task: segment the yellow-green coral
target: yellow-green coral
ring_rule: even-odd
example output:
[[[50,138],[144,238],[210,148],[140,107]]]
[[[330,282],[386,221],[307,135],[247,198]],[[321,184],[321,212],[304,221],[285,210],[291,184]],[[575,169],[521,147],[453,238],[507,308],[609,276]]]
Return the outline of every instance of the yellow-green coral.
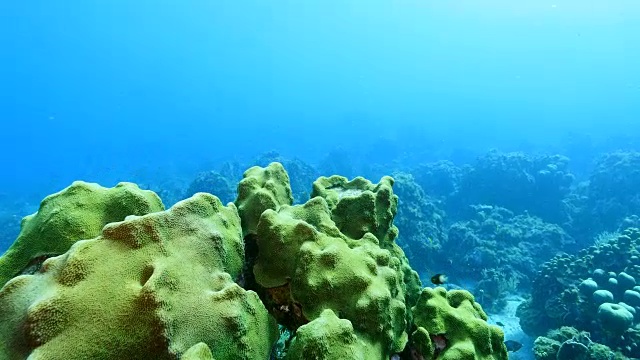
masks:
[[[190,350],[189,356],[205,351],[191,348],[199,343],[207,344],[214,359],[266,359],[277,336],[276,325],[255,293],[243,289],[232,280],[240,274],[243,263],[243,249],[240,222],[235,205],[224,206],[212,195],[201,193],[178,203],[168,210],[141,216],[129,216],[125,221],[108,224],[98,238],[76,242],[65,254],[46,260],[38,274],[18,276],[9,281],[0,293],[0,358],[9,360],[30,358],[37,359],[174,359]]]
[[[201,342],[189,348],[181,357],[180,360],[214,360],[213,355],[209,347],[204,343]]]
[[[310,359],[321,360],[347,359],[352,360],[370,360],[381,359],[382,349],[381,344],[367,340],[365,335],[357,335],[350,321],[338,318],[331,309],[325,309],[318,318],[298,328],[296,336],[292,342],[286,360],[306,360]]]
[[[430,351],[422,354],[425,358],[430,359],[434,358],[437,351],[442,351],[437,358],[444,360],[506,360],[508,355],[504,343],[504,334],[500,328],[487,323],[487,316],[479,304],[475,302],[472,294],[463,290],[454,290],[448,291],[441,287],[434,289],[424,288],[413,310],[414,322],[418,330],[412,336],[412,342],[414,346],[422,351]],[[436,344],[431,343],[430,336],[440,336],[446,339],[446,348],[438,350]]]
[[[291,205],[293,202],[293,198],[288,174],[280,163],[275,162],[270,164],[265,168],[255,166],[245,171],[243,177],[238,186],[238,196],[235,202],[242,220],[242,227],[244,236],[255,233],[255,229],[259,220],[260,216],[265,210],[270,209],[276,210],[280,205]]]
[[[380,240],[369,231],[354,233],[361,237],[352,238],[341,232],[334,221],[336,213],[332,211],[324,198],[316,196],[303,205],[289,206],[280,206],[277,211],[269,209],[263,212],[256,230],[256,235],[259,252],[254,272],[258,284],[267,288],[290,286],[291,303],[299,304],[306,319],[313,321],[318,318],[324,309],[332,309],[339,318],[350,320],[356,333],[378,344],[379,353],[375,358],[383,358],[403,349],[407,341],[407,327],[409,316],[406,305],[409,291],[419,291],[419,282],[416,274],[411,286],[407,286],[405,276],[406,258],[399,248],[397,254],[380,246]],[[334,208],[340,208],[341,201],[360,202],[359,211],[364,211],[377,205],[367,200],[377,197],[369,190],[353,192],[355,197],[334,199]],[[388,236],[393,223],[389,222],[385,225],[376,227],[385,231],[375,231],[392,243],[393,238]],[[395,211],[395,205],[379,202],[377,210],[391,214]],[[394,243],[387,246],[395,251]],[[391,192],[386,198],[394,197]]]
[[[332,217],[340,231],[351,238],[358,239],[368,232],[376,236],[385,248],[393,242],[398,234],[398,229],[392,224],[397,211],[398,197],[391,192],[394,181],[390,176],[384,176],[378,184],[374,184],[360,176],[350,181],[344,177],[335,175],[330,177],[321,177],[314,182],[311,197],[319,196],[325,198],[332,212]]]
[[[40,257],[58,255],[67,251],[75,241],[96,237],[105,225],[112,222],[121,221],[128,215],[141,215],[164,210],[161,200],[155,193],[139,189],[137,185],[130,183],[120,183],[112,188],[105,188],[96,184],[77,181],[58,193],[47,196],[42,202],[37,213],[24,217],[21,224],[21,231],[16,241],[0,258],[0,287],[27,267],[31,261]]]
[[[8,281],[0,293],[0,359],[6,359],[186,359],[191,360],[268,359],[277,336],[277,327],[267,308],[287,327],[297,330],[288,350],[287,359],[363,359],[386,360],[395,353],[416,351],[433,356],[441,344],[430,335],[444,335],[450,342],[441,355],[445,359],[506,359],[502,331],[486,324],[486,315],[468,292],[424,289],[421,293],[419,279],[395,241],[397,230],[393,223],[398,201],[392,190],[393,179],[385,176],[378,185],[361,178],[350,181],[341,177],[321,178],[314,185],[314,197],[302,205],[293,206],[288,174],[277,162],[265,168],[254,167],[245,172],[236,202],[225,207],[211,194],[199,193],[164,212],[155,193],[141,192],[150,198],[100,197],[93,198],[85,183],[75,183],[67,194],[54,201],[44,201],[40,211],[23,225],[22,245],[16,247],[14,257],[30,260],[35,256],[61,254],[45,261],[31,273],[24,272],[24,264],[14,268],[23,274]],[[39,250],[38,244],[67,244],[50,252],[29,252],[30,243]],[[266,307],[256,293],[242,288],[235,281],[259,292]],[[405,349],[411,329],[411,349]],[[135,193],[133,185],[120,184]]]
[[[361,177],[357,177],[350,181],[344,177],[335,175],[330,177],[321,177],[314,182],[312,196],[319,196],[325,199],[331,211],[331,218],[342,233],[353,239],[360,239],[367,233],[373,234],[378,240],[380,247],[389,251],[393,256],[399,260],[405,288],[406,303],[409,308],[414,305],[421,290],[421,284],[418,274],[412,269],[404,252],[395,241],[398,235],[398,228],[392,223],[397,212],[398,198],[393,192],[394,179],[388,176],[384,176],[377,185]],[[407,313],[409,323],[411,314]]]

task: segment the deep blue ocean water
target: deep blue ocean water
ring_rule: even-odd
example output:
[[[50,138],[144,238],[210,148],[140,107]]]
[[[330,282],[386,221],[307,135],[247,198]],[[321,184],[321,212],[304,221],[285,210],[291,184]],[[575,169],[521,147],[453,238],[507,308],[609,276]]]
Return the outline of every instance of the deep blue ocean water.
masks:
[[[601,137],[634,134],[638,129],[638,99],[640,95],[639,46],[635,40],[640,29],[640,6],[634,1],[481,1],[361,1],[286,2],[276,5],[258,1],[191,1],[185,4],[167,1],[115,1],[103,2],[6,2],[0,5],[2,43],[0,105],[3,129],[0,133],[1,188],[24,194],[35,191],[37,199],[79,178],[109,183],[130,178],[134,172],[174,166],[191,170],[204,162],[253,157],[269,149],[315,162],[337,145],[362,154],[382,139],[398,142],[397,147],[471,148],[483,151],[491,147],[509,150],[563,146],[568,135]],[[425,154],[418,153],[408,161],[420,162]]]
[[[40,1],[0,3],[0,252],[4,251],[17,235],[20,218],[36,211],[41,199],[79,179],[111,187],[121,180],[173,194],[163,199],[169,205],[179,199],[202,171],[220,171],[235,185],[238,174],[223,173],[224,163],[235,162],[242,170],[265,159],[299,160],[317,175],[364,175],[377,182],[382,174],[412,173],[424,193],[441,199],[447,215],[440,233],[451,235],[450,225],[469,220],[468,205],[485,204],[504,207],[518,214],[530,213],[562,229],[579,244],[562,251],[575,252],[591,244],[602,231],[616,232],[640,212],[640,180],[635,165],[640,163],[640,3],[634,0],[604,1],[409,0],[389,1],[163,1]],[[511,167],[530,176],[531,189],[513,190],[521,179],[517,176],[479,188],[439,193],[440,179],[420,166],[442,160],[488,173]],[[526,158],[559,154],[567,157],[572,181],[550,185],[536,176],[550,164],[553,174],[560,165],[547,158],[524,164],[506,159],[495,169],[480,161],[493,149],[504,155],[520,151]],[[582,209],[592,217],[579,224],[575,211],[569,224],[567,206],[557,209],[559,203]],[[521,190],[523,196],[511,202],[491,201]],[[487,177],[468,175],[470,184],[490,181]],[[549,250],[537,260],[541,263],[556,254]],[[617,151],[623,154],[608,162],[601,159]],[[459,283],[478,281],[461,273]],[[401,236],[418,230],[400,227]],[[440,265],[427,264],[423,269],[434,270]],[[621,205],[610,208],[603,205],[616,201]]]

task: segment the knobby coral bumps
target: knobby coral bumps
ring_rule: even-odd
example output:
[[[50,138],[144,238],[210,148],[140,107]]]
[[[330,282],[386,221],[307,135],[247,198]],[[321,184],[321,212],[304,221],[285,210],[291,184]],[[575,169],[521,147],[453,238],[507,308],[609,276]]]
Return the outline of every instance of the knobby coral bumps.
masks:
[[[0,293],[0,337],[4,339],[0,346],[0,354],[7,359],[41,358],[45,359],[112,359],[116,358],[139,359],[172,359],[188,351],[192,346],[202,343],[209,347],[215,359],[254,359],[267,358],[276,335],[276,325],[255,293],[243,289],[233,281],[242,268],[243,252],[240,222],[235,206],[224,207],[213,195],[201,193],[174,205],[170,210],[141,216],[131,216],[121,222],[111,223],[104,227],[101,235],[93,239],[78,241],[63,255],[47,259],[36,274],[18,276],[9,281]]]
[[[351,181],[339,176],[318,179],[314,184],[311,200],[294,206],[288,174],[279,163],[248,169],[238,187],[238,199],[225,207],[216,196],[200,192],[166,210],[155,193],[140,190],[134,184],[122,184],[110,189],[80,182],[44,200],[38,213],[26,218],[16,244],[0,259],[0,338],[0,359],[17,359],[269,359],[278,336],[278,324],[293,335],[286,348],[286,359],[387,359],[405,354],[430,359],[440,355],[453,359],[506,359],[502,331],[486,324],[486,315],[468,292],[424,289],[396,240],[398,231],[393,223],[399,198],[392,193],[393,179],[385,176],[377,185],[359,177]]]
[[[20,233],[16,241],[0,258],[0,286],[22,271],[29,268],[30,262],[41,262],[47,257],[64,254],[75,241],[96,237],[107,223],[124,220],[127,215],[141,215],[164,210],[161,200],[155,193],[139,189],[137,185],[130,183],[120,183],[112,188],[105,188],[96,184],[77,181],[64,190],[46,197],[41,203],[39,210],[34,214],[26,217],[22,220]]]
[[[423,350],[427,358],[436,358],[445,360],[464,359],[507,359],[504,334],[499,327],[487,324],[487,316],[471,294],[465,291],[457,290],[447,291],[440,287],[435,289],[427,288],[423,290],[413,311],[415,315],[415,323],[417,327],[414,346]]]

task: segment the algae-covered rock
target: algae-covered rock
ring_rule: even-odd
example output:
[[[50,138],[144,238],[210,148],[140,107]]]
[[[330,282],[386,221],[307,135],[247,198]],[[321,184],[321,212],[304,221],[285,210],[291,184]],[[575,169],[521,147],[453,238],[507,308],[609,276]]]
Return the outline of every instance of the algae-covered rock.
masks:
[[[267,209],[277,210],[282,205],[291,205],[293,202],[293,198],[288,174],[280,163],[274,162],[264,168],[256,166],[249,169],[243,174],[243,178],[238,185],[238,196],[235,202],[240,216],[242,220],[243,235],[254,234],[261,215]]]
[[[35,271],[46,257],[59,255],[67,251],[76,241],[96,237],[106,224],[123,220],[130,215],[141,215],[164,210],[161,200],[154,192],[140,189],[134,183],[120,183],[112,188],[106,188],[96,184],[77,181],[60,192],[47,196],[41,203],[37,212],[22,219],[20,235],[0,259],[0,287],[13,277],[19,274],[32,264]]]
[[[508,358],[507,351],[504,341],[504,334],[500,328],[487,323],[487,316],[479,304],[475,302],[472,294],[463,290],[454,290],[448,291],[442,287],[434,288],[424,288],[416,305],[412,310],[415,324],[418,328],[422,328],[428,333],[430,338],[439,344],[421,347],[433,349],[433,353],[421,354],[427,358],[436,358],[444,360],[465,359],[490,360],[504,360]],[[421,344],[415,344],[416,339],[411,338],[417,348]]]
[[[121,222],[107,224],[98,238],[76,242],[65,254],[46,260],[38,274],[18,276],[9,281],[0,294],[0,359],[22,359],[174,359],[186,353],[190,356],[207,353],[202,346],[191,348],[201,342],[208,346],[214,359],[267,359],[277,336],[276,325],[255,293],[241,288],[232,280],[240,274],[243,263],[242,235],[239,216],[233,203],[226,207],[211,194],[200,193],[175,205],[171,209],[142,216],[131,216]]]

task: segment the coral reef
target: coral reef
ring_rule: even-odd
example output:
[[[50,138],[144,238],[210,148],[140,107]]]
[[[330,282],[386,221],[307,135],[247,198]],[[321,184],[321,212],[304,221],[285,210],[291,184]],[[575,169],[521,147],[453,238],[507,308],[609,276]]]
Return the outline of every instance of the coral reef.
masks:
[[[426,288],[422,291],[417,303],[414,308],[416,330],[413,337],[414,341],[413,345],[417,348],[422,349],[421,354],[431,358],[446,360],[469,359],[507,359],[506,347],[503,341],[504,335],[500,327],[486,324],[487,316],[478,303],[475,302],[473,296],[466,291],[456,290],[446,291],[442,286],[435,289]]]
[[[550,331],[544,336],[539,337],[535,340],[533,350],[536,360],[618,360],[629,359],[619,353],[615,353],[607,346],[592,341],[587,332],[583,332],[571,327],[562,327],[559,329]]]
[[[588,192],[588,208],[590,212],[591,227],[594,233],[602,231],[611,231],[617,229],[625,217],[640,213],[640,189],[638,185],[640,181],[640,152],[625,152],[619,151],[603,155],[598,159],[589,179]]]
[[[447,261],[442,261],[447,258],[442,253],[442,244],[446,238],[446,232],[444,222],[444,211],[439,208],[439,204],[425,193],[420,186],[416,184],[412,175],[405,173],[394,173],[394,192],[399,196],[398,213],[394,222],[399,231],[398,244],[402,247],[414,269],[420,273],[430,273],[434,271],[442,272],[451,270]]]
[[[636,279],[640,279],[640,231],[636,229],[628,229],[620,235],[601,242],[581,251],[578,255],[559,255],[543,265],[542,269],[533,281],[531,297],[518,308],[521,326],[528,334],[537,335],[562,326],[572,326],[582,331],[588,331],[593,339],[612,348],[628,355],[640,350],[640,343],[635,326],[640,324],[640,289],[636,284]]]
[[[190,197],[199,192],[203,192],[210,193],[218,197],[224,204],[234,201],[236,196],[234,187],[229,180],[216,171],[200,172],[195,179],[190,183],[184,195],[184,199]]]
[[[470,167],[465,167],[459,183],[459,189],[451,200],[453,206],[447,206],[447,213],[453,207],[464,208],[464,205],[489,204],[506,208],[518,214],[527,213],[541,218],[545,221],[562,224],[566,221],[566,217],[563,200],[569,194],[571,185],[574,179],[568,168],[569,159],[559,155],[548,156],[544,155],[537,156],[527,155],[520,153],[503,153],[496,151],[492,151],[479,158]]]
[[[110,190],[75,182],[71,190],[46,199],[19,236],[24,245],[13,249],[19,259],[31,259],[34,255],[25,244],[38,244],[34,231],[50,243],[63,245],[36,267],[11,278],[0,291],[0,358],[95,359],[125,358],[132,359],[337,359],[507,359],[502,330],[488,324],[486,315],[469,291],[421,288],[420,280],[397,243],[398,230],[394,224],[399,199],[393,192],[394,179],[385,175],[377,185],[363,178],[320,177],[314,182],[310,200],[294,206],[289,176],[280,163],[272,163],[265,167],[248,168],[239,184],[237,201],[224,206],[216,196],[200,192],[164,211],[155,193],[143,192],[128,183]],[[85,202],[80,194],[97,192],[98,205]],[[129,194],[125,197],[99,195],[116,189]],[[115,214],[105,215],[105,202]],[[57,211],[49,210],[53,202]]]
[[[235,206],[224,207],[216,197],[202,193],[178,203],[168,210],[141,216],[129,216],[124,221],[107,224],[96,239],[78,241],[63,255],[47,259],[38,273],[15,277],[7,283],[0,293],[0,337],[4,340],[0,346],[0,354],[7,359],[41,358],[54,359],[110,359],[117,358],[140,359],[173,359],[188,351],[206,353],[205,344],[193,349],[196,344],[205,343],[215,359],[266,359],[276,338],[276,325],[255,293],[243,289],[232,280],[239,276],[243,266],[242,230]],[[44,228],[56,233],[58,228]]]
[[[485,205],[471,206],[475,213],[472,219],[455,223],[449,229],[447,240],[443,245],[442,252],[449,255],[454,266],[450,275],[478,280],[480,285],[476,295],[480,302],[486,307],[500,308],[503,303],[503,297],[508,294],[506,290],[514,290],[512,284],[519,284],[524,288],[528,287],[540,264],[555,254],[572,246],[574,240],[557,225],[547,223],[536,217],[525,215],[515,215],[507,209]]]
[[[411,171],[417,183],[421,186],[425,193],[439,200],[445,201],[452,196],[458,191],[459,186],[463,172],[462,168],[458,167],[450,161],[439,161],[434,163],[422,164]]]
[[[36,268],[48,257],[64,254],[77,240],[93,238],[98,235],[107,223],[124,220],[128,215],[140,215],[165,210],[159,197],[153,192],[139,189],[137,185],[130,183],[120,183],[112,188],[105,188],[96,184],[77,181],[64,190],[46,197],[42,202],[38,211],[22,220],[20,234],[13,244],[0,258],[0,285],[4,284],[11,278],[24,271],[29,272]]]
[[[392,224],[397,199],[391,192],[392,178],[384,178],[379,185],[374,185],[362,178],[357,178],[350,182],[344,178],[335,176],[330,178],[319,178],[314,184],[314,197],[304,204],[292,206],[284,204],[262,212],[255,232],[259,251],[254,270],[257,284],[266,289],[268,308],[276,310],[276,317],[280,322],[296,327],[318,320],[324,309],[332,309],[336,315],[351,322],[355,333],[361,337],[373,339],[379,346],[378,358],[403,350],[407,340],[407,324],[410,318],[404,302],[413,297],[406,292],[418,293],[420,287],[416,273],[412,272],[404,255],[394,242],[397,231]],[[303,347],[301,340],[295,337],[292,344]],[[250,216],[258,213],[241,213],[241,216]],[[249,224],[256,220],[242,220]]]

